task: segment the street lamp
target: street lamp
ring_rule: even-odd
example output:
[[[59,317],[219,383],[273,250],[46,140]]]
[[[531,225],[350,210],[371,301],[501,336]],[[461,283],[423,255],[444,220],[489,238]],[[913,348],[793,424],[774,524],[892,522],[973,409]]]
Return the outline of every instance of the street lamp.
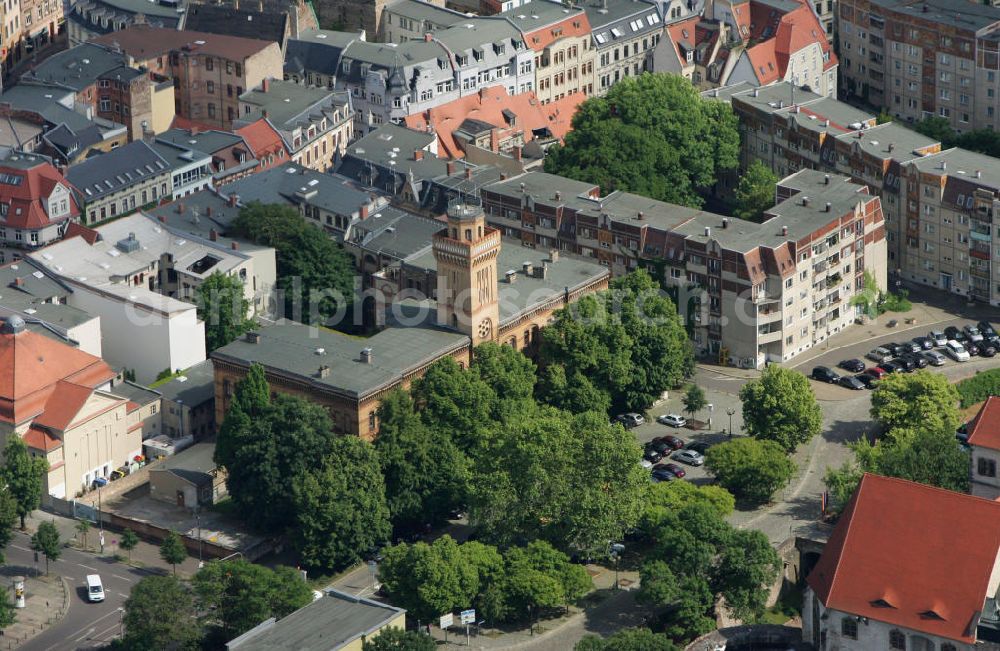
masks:
[[[729,417],[729,437],[731,438],[733,434],[733,430],[732,417],[736,412],[735,408],[731,407],[727,408],[726,412]]]
[[[710,431],[712,428],[712,415],[714,411],[714,404],[710,403],[707,406],[707,407],[709,411],[708,428]]]
[[[200,522],[200,511],[196,505],[195,511],[196,521],[198,533],[199,551],[199,569],[204,568],[203,557],[203,549],[202,534]]]
[[[623,544],[619,543],[612,543],[610,546],[609,555],[614,560],[615,566],[615,576],[614,589],[619,590],[619,560],[625,548]]]
[[[124,611],[125,611],[124,607],[118,607],[117,611],[118,610],[120,617],[119,637],[122,638],[123,636],[123,623]]]

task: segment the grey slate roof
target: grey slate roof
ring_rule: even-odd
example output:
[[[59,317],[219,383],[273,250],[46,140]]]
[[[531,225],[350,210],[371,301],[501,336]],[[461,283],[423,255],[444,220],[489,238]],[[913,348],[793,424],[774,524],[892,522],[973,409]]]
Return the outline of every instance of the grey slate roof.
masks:
[[[359,36],[357,34],[324,30],[314,30],[309,32],[301,33],[298,38],[292,38],[287,41],[284,71],[288,74],[302,74],[308,71],[333,76],[337,76],[340,57],[345,48]]]
[[[185,370],[181,376],[174,378],[168,382],[159,386],[157,390],[163,399],[182,404],[189,407],[197,406],[214,399],[214,369],[211,360],[205,360]]]
[[[272,41],[283,45],[288,24],[288,12],[266,11],[257,11],[242,7],[237,9],[231,6],[195,3],[189,3],[185,14],[184,29],[202,32]]]
[[[101,76],[110,71],[127,65],[127,59],[123,54],[112,52],[101,46],[90,43],[84,43],[76,47],[55,54],[38,64],[30,71],[22,75],[22,79],[27,79],[62,85],[79,91],[91,85]]]
[[[856,143],[862,151],[874,157],[885,160],[892,159],[903,161],[920,156],[914,151],[932,146],[938,142],[919,133],[894,122],[889,122],[856,132],[842,134],[836,137],[841,142],[852,145]]]
[[[279,80],[269,80],[269,89],[266,93],[258,89],[250,89],[240,96],[240,101],[260,107],[275,128],[281,130],[293,130],[298,122],[308,118],[310,113],[316,111],[316,107],[323,105],[331,99],[339,106],[345,106],[349,100],[346,93],[325,88],[304,86],[289,81]]]
[[[404,614],[404,610],[375,601],[354,596],[334,590],[327,590],[322,598],[316,600],[278,621],[269,620],[228,643],[226,648],[235,651],[286,651],[291,649],[314,651],[331,651],[339,649],[363,636],[369,636]]]
[[[261,342],[254,344],[242,338],[218,349],[211,354],[211,358],[247,365],[255,362],[309,385],[357,399],[399,382],[406,374],[469,344],[469,338],[462,334],[432,326],[418,326],[406,328],[388,328],[368,338],[359,338],[322,328],[317,328],[286,320],[257,329]],[[361,350],[368,347],[373,349],[373,363],[361,362]],[[329,376],[320,378],[318,371],[321,366],[329,366]]]
[[[917,169],[923,172],[942,176],[946,174],[952,178],[963,178],[971,183],[1000,190],[1000,168],[997,164],[997,159],[986,155],[959,148],[954,148],[914,160],[911,164],[915,165]],[[978,171],[980,176],[976,177]]]
[[[192,446],[174,455],[166,457],[156,466],[151,469],[151,473],[160,472],[169,472],[195,485],[203,485],[212,482],[211,472],[216,470],[217,466],[213,460],[215,448],[215,443],[197,443]]]
[[[36,303],[64,298],[73,292],[60,281],[44,273],[37,267],[25,260],[0,266],[0,304],[19,303],[17,304]],[[20,285],[16,284],[19,278]]]
[[[660,33],[664,27],[656,5],[646,0],[605,0],[588,0],[583,6],[588,18],[596,44],[597,48],[614,46],[617,37],[610,32],[614,28],[619,29],[623,34],[622,38],[631,37],[645,33]],[[643,24],[641,28],[635,31],[631,30],[629,23],[638,18],[642,18]],[[656,20],[651,25],[645,18],[652,15],[656,15]],[[601,35],[606,39],[603,43],[597,36]]]
[[[228,196],[235,194],[243,204],[258,202],[265,204],[284,203],[296,205],[307,202],[311,205],[338,215],[349,216],[369,201],[368,193],[354,189],[348,179],[338,175],[322,173],[290,162],[226,184],[219,191]]]
[[[171,165],[144,141],[139,140],[81,162],[69,168],[65,178],[74,185],[83,201],[88,203],[109,194],[117,192],[147,178],[170,172]]]
[[[189,130],[174,128],[166,131],[156,136],[156,140],[168,142],[176,145],[210,154],[232,147],[242,147],[251,158],[252,156],[242,137],[234,133],[216,130],[199,131],[193,134]]]
[[[445,227],[445,223],[412,214],[397,208],[387,207],[378,211],[366,220],[354,225],[352,229],[353,237],[352,244],[366,252],[375,253],[401,260],[417,253],[431,246],[433,235]]]
[[[523,38],[521,32],[515,27],[511,21],[501,16],[487,16],[483,17],[469,17],[436,34],[435,38],[443,43],[454,52],[461,53],[474,48],[502,41],[516,41],[521,42]]]
[[[176,170],[190,165],[193,163],[199,163],[203,165],[210,165],[211,161],[211,156],[207,153],[191,147],[183,145],[177,145],[167,142],[162,142],[158,139],[148,145],[170,166],[171,170]]]
[[[876,0],[871,4],[888,8],[898,13],[965,30],[978,30],[986,28],[1000,21],[1000,8],[980,3],[965,2],[957,3],[952,0],[925,0],[918,2],[911,0]],[[996,38],[995,32],[992,36]]]
[[[428,20],[437,25],[449,26],[466,19],[465,15],[451,9],[431,4],[422,0],[394,0],[386,4],[386,10],[394,14],[408,18],[422,24]]]
[[[52,126],[63,124],[78,133],[98,122],[89,120],[85,116],[60,103],[68,97],[72,97],[73,91],[64,89],[27,83],[21,83],[13,87],[5,90],[0,97],[0,104],[8,103],[14,108],[30,112],[36,113]]]
[[[498,14],[506,18],[522,31],[530,32],[575,15],[583,15],[583,10],[579,7],[569,8],[563,3],[550,0],[535,0],[531,2]]]
[[[161,397],[160,392],[126,380],[113,386],[111,390],[113,394],[124,398],[143,406],[158,401]]]

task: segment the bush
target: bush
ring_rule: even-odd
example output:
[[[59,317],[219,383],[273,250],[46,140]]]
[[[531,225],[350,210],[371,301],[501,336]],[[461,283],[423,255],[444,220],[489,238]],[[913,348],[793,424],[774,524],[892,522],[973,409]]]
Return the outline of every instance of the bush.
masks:
[[[750,438],[738,438],[712,447],[707,455],[705,464],[709,472],[715,476],[721,486],[730,492],[739,500],[753,504],[762,504],[770,501],[774,493],[788,483],[795,471],[795,464],[787,457],[783,448],[773,441]]]
[[[969,378],[958,383],[957,388],[960,398],[960,406],[964,409],[986,400],[989,396],[1000,395],[1000,368],[977,373],[974,377]]]
[[[881,307],[882,311],[903,312],[909,312],[912,308],[912,303],[908,300],[908,290],[900,290],[899,294],[888,293],[884,295]]]

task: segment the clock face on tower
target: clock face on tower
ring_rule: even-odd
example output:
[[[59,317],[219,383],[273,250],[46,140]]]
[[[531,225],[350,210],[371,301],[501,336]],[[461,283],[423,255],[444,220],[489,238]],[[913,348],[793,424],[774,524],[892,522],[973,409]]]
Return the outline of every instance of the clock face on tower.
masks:
[[[490,318],[486,318],[481,321],[478,328],[479,339],[491,339],[492,325]]]

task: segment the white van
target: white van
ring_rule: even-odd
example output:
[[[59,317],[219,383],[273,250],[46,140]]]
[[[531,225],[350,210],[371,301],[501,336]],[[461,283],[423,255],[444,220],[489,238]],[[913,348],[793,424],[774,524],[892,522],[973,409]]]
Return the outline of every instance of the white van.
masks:
[[[963,345],[955,340],[949,340],[944,349],[946,354],[956,361],[961,362],[967,361],[970,359],[970,355]]]
[[[96,575],[87,575],[86,579],[88,592],[88,601],[93,602],[100,602],[105,600],[105,593],[100,576],[95,574]]]

